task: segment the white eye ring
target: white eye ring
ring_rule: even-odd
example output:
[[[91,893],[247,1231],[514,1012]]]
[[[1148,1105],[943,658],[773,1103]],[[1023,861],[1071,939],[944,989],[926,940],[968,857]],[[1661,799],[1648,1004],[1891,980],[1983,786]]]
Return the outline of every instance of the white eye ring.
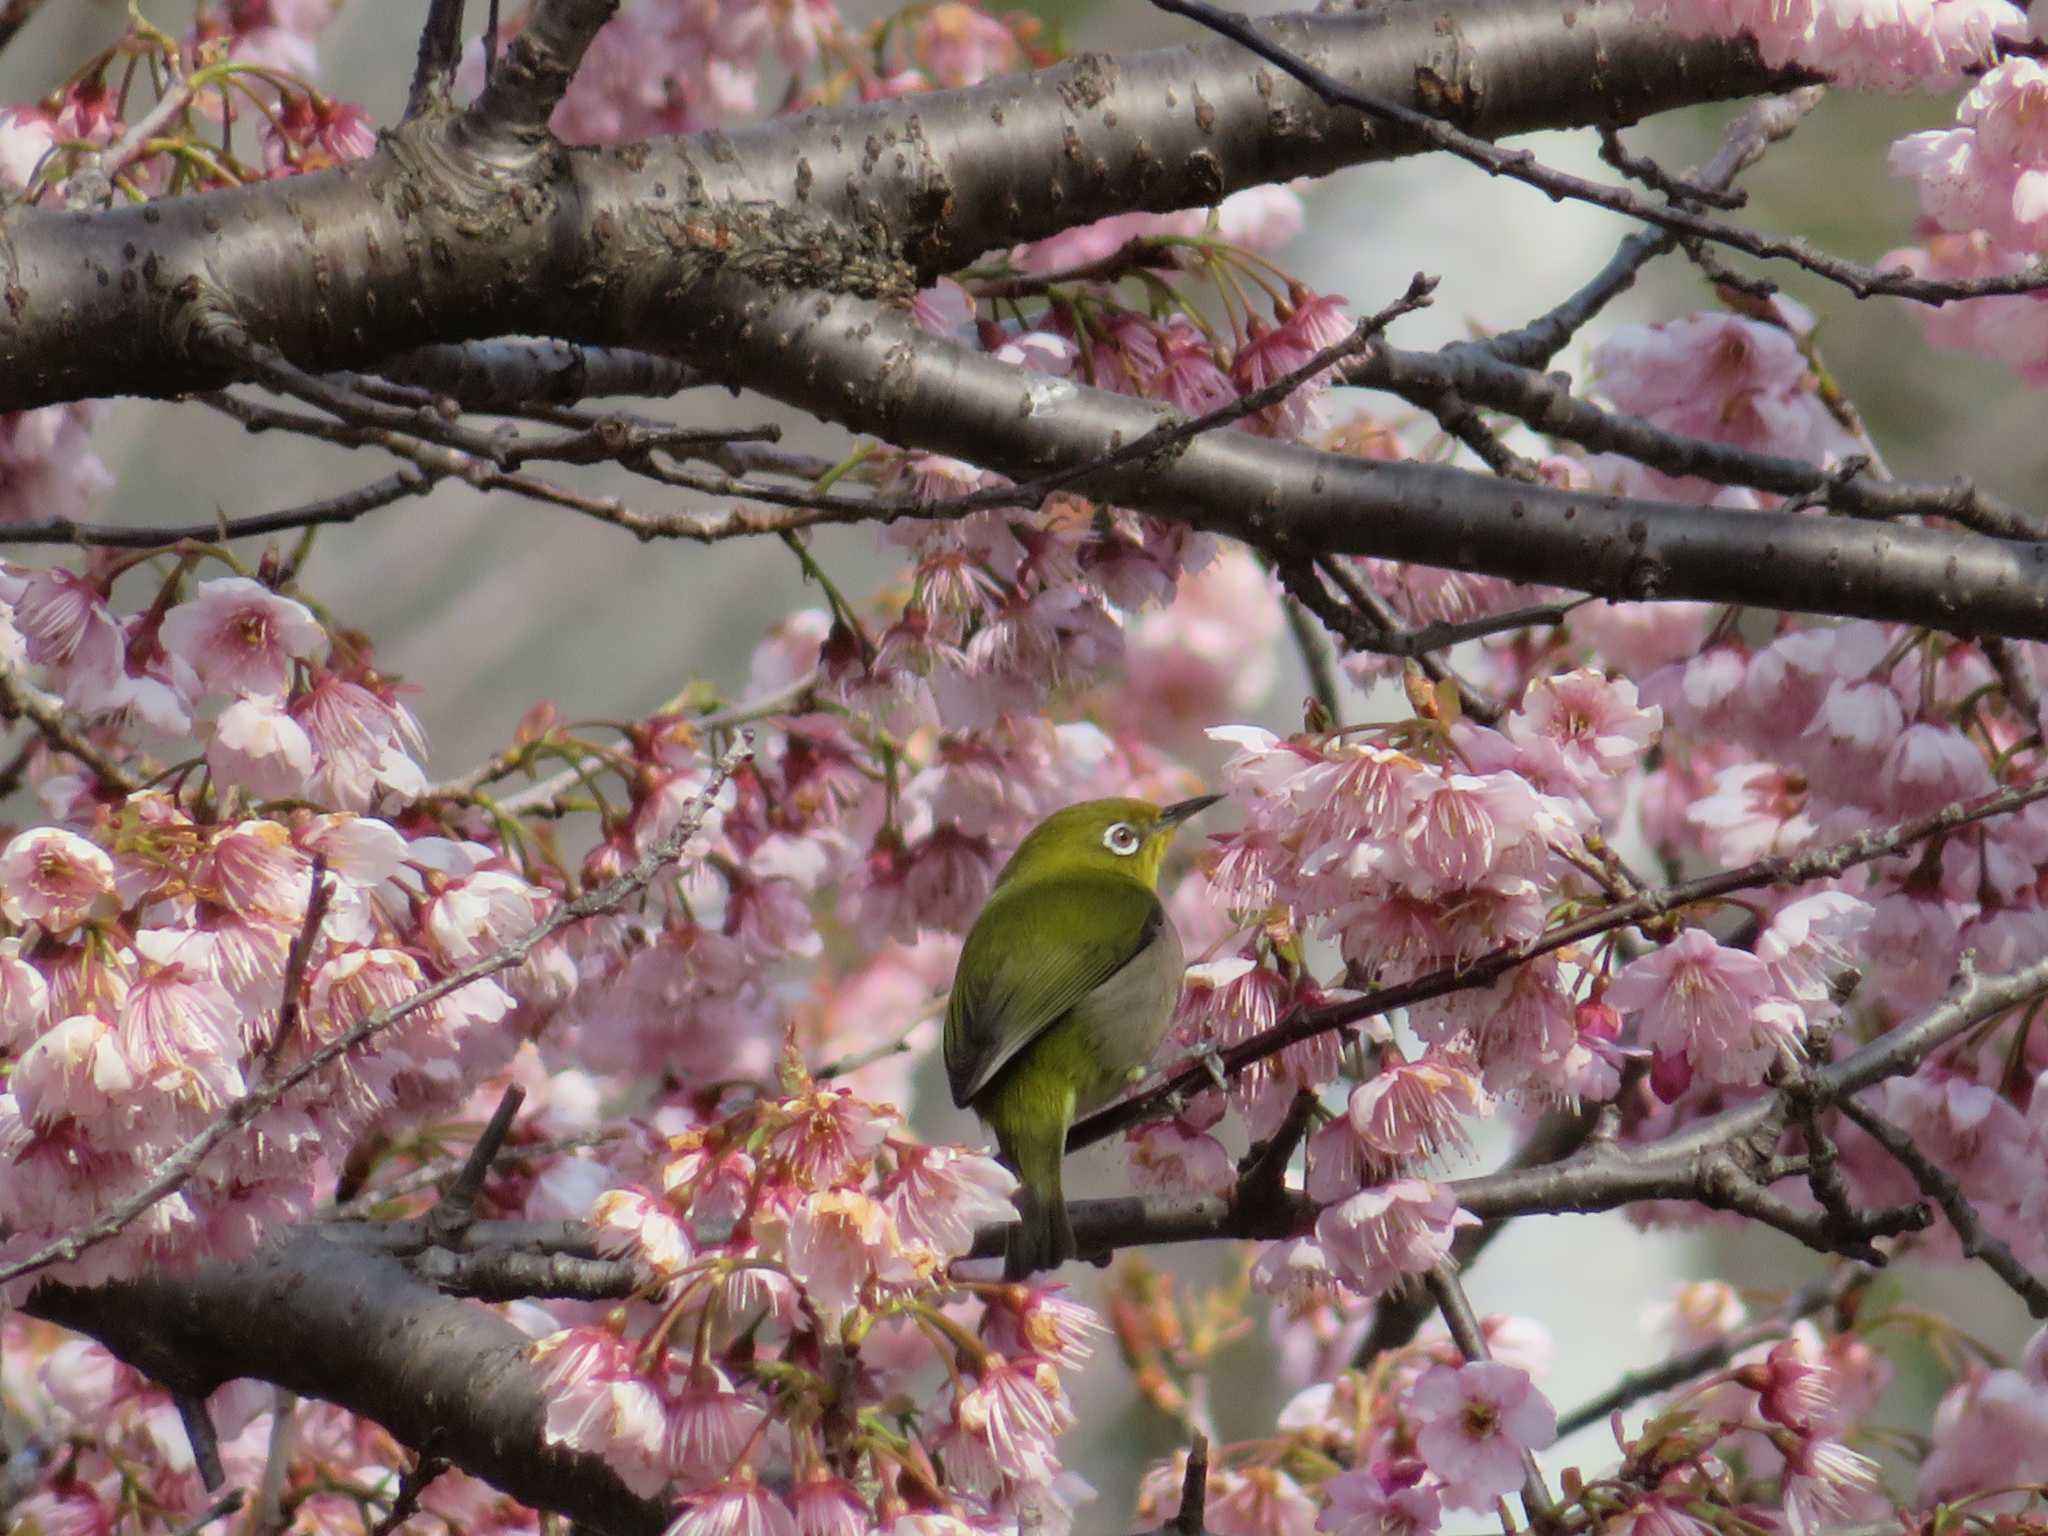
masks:
[[[1136,830],[1127,823],[1117,822],[1108,827],[1103,835],[1103,844],[1111,852],[1121,856],[1129,856],[1137,852],[1142,841]]]

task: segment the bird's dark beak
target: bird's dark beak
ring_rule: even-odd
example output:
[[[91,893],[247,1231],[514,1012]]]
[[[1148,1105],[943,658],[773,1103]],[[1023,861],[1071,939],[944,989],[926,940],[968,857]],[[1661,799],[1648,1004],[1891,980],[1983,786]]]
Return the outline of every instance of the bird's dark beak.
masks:
[[[1159,818],[1161,825],[1172,826],[1191,818],[1207,808],[1225,798],[1222,794],[1209,794],[1180,801],[1162,808]]]

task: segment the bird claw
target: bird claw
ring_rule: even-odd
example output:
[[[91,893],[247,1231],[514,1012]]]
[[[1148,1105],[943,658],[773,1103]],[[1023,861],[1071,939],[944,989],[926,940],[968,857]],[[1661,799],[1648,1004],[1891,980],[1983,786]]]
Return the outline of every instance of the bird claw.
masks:
[[[1213,1042],[1205,1042],[1194,1050],[1194,1058],[1206,1071],[1215,1087],[1220,1091],[1228,1091],[1229,1081],[1220,1050]]]

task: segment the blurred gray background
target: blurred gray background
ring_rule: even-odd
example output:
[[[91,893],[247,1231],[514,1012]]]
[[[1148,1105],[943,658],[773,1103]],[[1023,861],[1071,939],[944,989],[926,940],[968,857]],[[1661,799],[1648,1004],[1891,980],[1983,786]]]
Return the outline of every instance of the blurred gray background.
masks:
[[[559,510],[447,486],[324,536],[304,577],[340,620],[373,636],[382,666],[421,686],[416,705],[433,741],[432,774],[454,775],[503,744],[522,711],[545,696],[573,719],[640,715],[696,675],[737,691],[757,637],[781,614],[818,601],[778,542],[647,545]],[[1521,322],[1576,288],[1628,230],[1621,222],[1435,157],[1344,173],[1307,189],[1311,226],[1283,260],[1310,284],[1369,310],[1399,292],[1417,269],[1442,277],[1436,308],[1401,322],[1395,337],[1412,346]],[[1514,1228],[1469,1276],[1478,1308],[1536,1315],[1557,1335],[1558,1363],[1544,1386],[1562,1412],[1665,1350],[1637,1321],[1677,1276],[1711,1266],[1753,1284],[1785,1287],[1812,1271],[1812,1260],[1783,1239],[1640,1235],[1618,1218],[1561,1218]],[[1914,322],[1898,305],[1864,302],[1779,269],[1788,290],[1822,316],[1821,347],[1899,474],[1942,479],[1963,471],[2022,504],[2038,503],[2048,447],[2042,400],[1991,363],[1922,348]],[[200,405],[119,405],[97,439],[120,484],[106,515],[127,522],[191,522],[291,506],[385,474],[388,464],[320,445],[246,434]],[[1899,133],[1950,122],[1950,102],[1834,97],[1750,178],[1757,225],[1802,231],[1830,250],[1868,261],[1909,238],[1913,198],[1884,171],[1884,149]],[[409,81],[422,5],[414,0],[349,0],[322,44],[323,84],[391,122]],[[1128,1401],[1120,1372],[1096,1369],[1078,1389],[1086,1427],[1067,1447],[1104,1495],[1082,1526],[1113,1530],[1127,1508],[1138,1457],[1172,1448],[1166,1426]],[[124,28],[122,0],[51,0],[0,61],[0,101],[33,98]],[[1191,39],[1193,29],[1136,4],[1039,6],[1077,47],[1157,46]],[[1907,1282],[1986,1338],[2011,1343],[2026,1331],[2011,1298],[1973,1277]],[[1630,145],[1677,169],[1710,155],[1732,107],[1677,113],[1629,132]],[[829,450],[843,439],[757,399],[700,391],[666,408],[697,423],[785,421],[795,441]],[[1614,309],[1620,318],[1665,318],[1712,301],[1693,270],[1669,258]],[[1260,1390],[1261,1328],[1235,1351],[1221,1426],[1226,1435],[1270,1429],[1273,1400]],[[815,552],[850,594],[863,594],[893,566],[869,532],[825,530]],[[1590,134],[1529,141],[1547,161],[1601,176]],[[577,481],[656,511],[677,503],[644,481],[593,471]],[[1120,1155],[1100,1148],[1076,1161],[1075,1192],[1121,1185]],[[975,1126],[929,1091],[917,1111],[926,1132],[975,1138]],[[1270,723],[1285,729],[1305,688],[1291,654],[1270,700]],[[1909,1370],[1888,1418],[1924,1424],[1930,1376]],[[1228,1273],[1231,1258],[1209,1251],[1171,1258],[1189,1280]],[[1547,1459],[1606,1461],[1606,1430],[1598,1426]],[[175,30],[191,15],[189,2],[146,6],[150,19]]]

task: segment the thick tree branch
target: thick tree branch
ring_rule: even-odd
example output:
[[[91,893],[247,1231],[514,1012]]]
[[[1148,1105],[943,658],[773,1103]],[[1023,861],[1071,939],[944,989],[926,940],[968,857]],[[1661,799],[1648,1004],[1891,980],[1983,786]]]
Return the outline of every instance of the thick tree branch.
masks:
[[[393,381],[431,390],[473,411],[524,409],[540,403],[569,404],[596,397],[622,395],[664,398],[698,382],[692,371],[672,359],[632,349],[582,346],[540,338],[511,338],[494,341],[419,347],[382,360],[376,371]]]
[[[1162,405],[1025,372],[923,333],[905,317],[851,297],[737,306],[748,322],[726,332],[724,352],[738,378],[771,379],[779,396],[857,430],[943,452],[1025,479],[1051,465],[1106,465],[1074,479],[1083,492],[1237,538],[1284,561],[1334,553],[1372,555],[1574,589],[1618,600],[1689,599],[1881,619],[1961,632],[2048,639],[2048,546],[1909,526],[1866,526],[1817,517],[1654,502],[1503,481],[1446,466],[1353,458],[1235,432],[1205,435],[1169,454],[1129,456],[1130,446],[1180,420]]]
[[[601,1461],[544,1442],[546,1402],[537,1370],[525,1357],[526,1335],[493,1312],[438,1293],[387,1252],[331,1241],[320,1228],[303,1228],[237,1265],[209,1264],[190,1276],[157,1275],[85,1291],[47,1285],[34,1292],[28,1311],[89,1334],[172,1391],[203,1397],[224,1381],[249,1376],[332,1402],[378,1422],[415,1450],[430,1450],[529,1505],[565,1514],[615,1536],[652,1536],[666,1521],[659,1503],[634,1496]]]
[[[754,297],[705,290],[705,279],[744,272],[767,291],[903,292],[986,251],[1120,212],[1206,206],[1239,188],[1415,152],[1421,140],[1325,104],[1227,41],[1120,57],[1084,56],[1061,67],[971,88],[772,121],[741,130],[607,151],[559,152],[539,134],[561,69],[609,9],[606,0],[555,0],[514,45],[547,54],[516,80],[509,65],[468,115],[413,119],[367,160],[330,172],[81,216],[42,208],[9,209],[0,248],[0,410],[121,393],[184,394],[234,381],[232,362],[193,350],[192,324],[213,308],[308,371],[367,366],[401,348],[518,334],[645,348],[654,334],[680,359],[715,364],[723,343],[712,327],[690,348],[688,318]],[[1561,14],[1548,0],[1451,0],[1446,6],[1274,21],[1273,36],[1378,95],[1437,112],[1484,136],[1636,118],[1670,108],[1782,86],[1743,42],[1677,39],[1634,16],[1627,0],[1593,0]]]
[[[1863,473],[1842,474],[1805,461],[1743,449],[1661,430],[1638,417],[1608,411],[1577,397],[1560,377],[1503,362],[1490,343],[1460,343],[1433,354],[1381,348],[1346,365],[1345,382],[1391,392],[1425,408],[1445,393],[1516,416],[1537,431],[1600,452],[1614,452],[1669,474],[1800,498],[1861,518],[1886,519],[1915,515],[1944,517],[2002,539],[2039,540],[2044,534],[2036,519],[1963,481],[1934,485],[1888,481]]]

